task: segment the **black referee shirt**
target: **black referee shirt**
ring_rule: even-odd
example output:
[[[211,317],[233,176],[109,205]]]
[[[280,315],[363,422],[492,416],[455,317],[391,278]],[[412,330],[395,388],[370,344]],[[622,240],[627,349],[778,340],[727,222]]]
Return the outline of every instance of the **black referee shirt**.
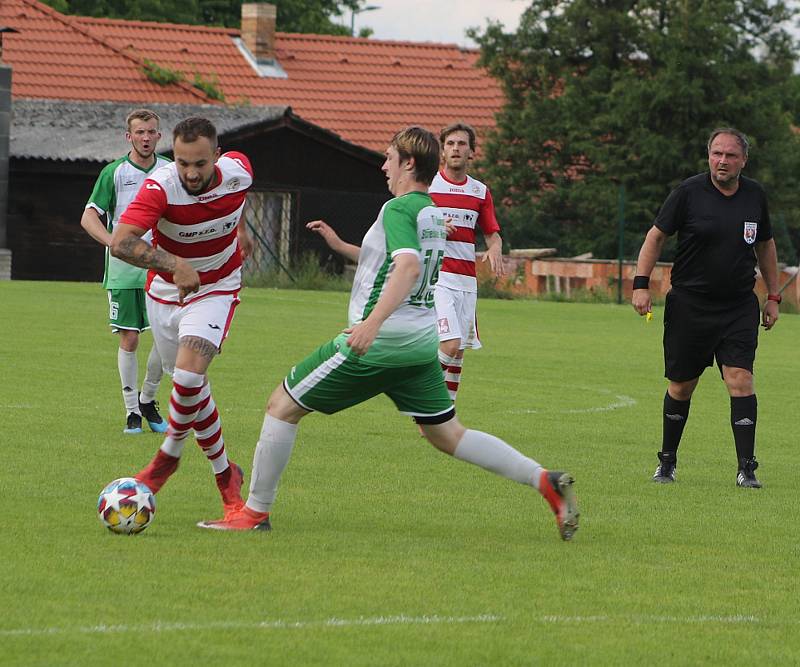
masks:
[[[708,172],[687,179],[672,191],[662,206],[654,223],[657,228],[668,235],[678,234],[676,255],[671,276],[671,283],[675,287],[715,298],[734,299],[752,292],[755,282],[756,257],[753,244],[771,239],[772,233],[765,191],[755,180],[740,176],[738,190],[731,196],[724,196],[713,184]]]

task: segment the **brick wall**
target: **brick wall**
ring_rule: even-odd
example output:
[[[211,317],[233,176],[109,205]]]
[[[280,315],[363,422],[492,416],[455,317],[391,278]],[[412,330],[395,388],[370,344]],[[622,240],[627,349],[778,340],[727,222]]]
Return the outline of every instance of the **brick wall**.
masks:
[[[517,294],[533,296],[550,292],[561,293],[569,297],[574,290],[583,290],[616,296],[619,268],[618,260],[554,258],[503,257],[508,275],[499,285]],[[658,262],[651,275],[651,290],[654,296],[663,297],[669,289],[672,264]],[[625,261],[622,266],[623,292],[625,300],[630,300],[636,263],[632,261]],[[783,293],[785,302],[793,304],[795,308],[800,308],[800,281],[794,280]],[[793,266],[781,270],[778,284],[782,286],[792,278],[797,269]],[[479,281],[491,278],[488,263],[477,262]],[[762,300],[766,294],[766,289],[759,273],[756,284],[756,291]]]

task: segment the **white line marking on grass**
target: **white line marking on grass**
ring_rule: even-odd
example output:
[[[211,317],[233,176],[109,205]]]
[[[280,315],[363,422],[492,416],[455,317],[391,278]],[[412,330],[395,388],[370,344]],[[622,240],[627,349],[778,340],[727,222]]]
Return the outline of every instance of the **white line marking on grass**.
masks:
[[[219,630],[296,629],[331,627],[454,624],[479,623],[493,623],[505,620],[502,616],[483,614],[476,616],[463,616],[459,617],[431,615],[417,616],[398,615],[394,616],[360,617],[353,619],[334,618],[318,621],[302,621],[268,620],[257,622],[172,623],[157,621],[151,624],[137,625],[104,625],[71,627],[27,628],[0,630],[0,637],[61,635],[76,634],[103,634],[150,633]]]
[[[611,391],[606,389],[595,387],[564,387],[567,389],[578,390],[582,392],[593,393],[599,393],[605,395],[613,396],[614,400],[606,405],[575,409],[547,410],[549,409],[524,409],[508,410],[507,412],[513,414],[535,414],[546,413],[569,414],[578,414],[604,412],[624,408],[631,407],[637,404],[636,400],[629,396],[621,394],[615,394]]]
[[[619,622],[628,622],[636,624],[655,623],[704,624],[751,624],[760,623],[766,620],[752,615],[733,615],[729,616],[717,615],[708,615],[681,617],[677,616],[642,615],[616,616],[595,615],[591,616],[554,616],[543,616],[539,620],[544,623],[561,624],[573,624]],[[796,620],[781,621],[781,624],[798,624]]]

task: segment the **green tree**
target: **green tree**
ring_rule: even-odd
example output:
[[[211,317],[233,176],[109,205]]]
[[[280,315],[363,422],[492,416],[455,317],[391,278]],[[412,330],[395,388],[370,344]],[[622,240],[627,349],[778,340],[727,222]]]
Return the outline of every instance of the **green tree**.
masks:
[[[243,0],[42,0],[63,13],[96,17],[192,24],[215,25],[239,28],[241,19],[241,7]],[[335,21],[338,17],[345,17],[362,6],[365,0],[277,0],[277,27],[282,32],[349,35],[349,27]]]
[[[522,17],[516,34],[506,34],[497,23],[472,34],[482,48],[481,62],[501,83],[508,99],[486,144],[481,169],[501,205],[506,238],[515,246],[554,246],[564,255],[591,251],[597,256],[617,256],[616,224],[620,186],[626,188],[627,256],[633,256],[669,190],[684,179],[707,168],[705,146],[708,133],[716,126],[733,125],[750,135],[753,144],[745,173],[761,181],[769,192],[771,207],[789,227],[800,230],[800,144],[792,123],[800,88],[793,72],[795,46],[785,27],[794,14],[781,0],[534,0]],[[794,252],[778,239],[783,256],[793,258]]]

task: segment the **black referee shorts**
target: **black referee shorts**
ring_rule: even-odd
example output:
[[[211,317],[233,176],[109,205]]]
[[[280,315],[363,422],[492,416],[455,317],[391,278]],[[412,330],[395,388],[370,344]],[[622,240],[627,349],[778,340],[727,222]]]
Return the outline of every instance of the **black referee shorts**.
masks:
[[[666,296],[663,339],[665,367],[665,377],[672,381],[683,382],[699,377],[706,367],[712,366],[715,358],[721,372],[722,365],[746,369],[752,373],[758,339],[758,331],[760,320],[760,307],[756,295],[752,293],[734,301],[722,301],[693,294],[673,288]]]

